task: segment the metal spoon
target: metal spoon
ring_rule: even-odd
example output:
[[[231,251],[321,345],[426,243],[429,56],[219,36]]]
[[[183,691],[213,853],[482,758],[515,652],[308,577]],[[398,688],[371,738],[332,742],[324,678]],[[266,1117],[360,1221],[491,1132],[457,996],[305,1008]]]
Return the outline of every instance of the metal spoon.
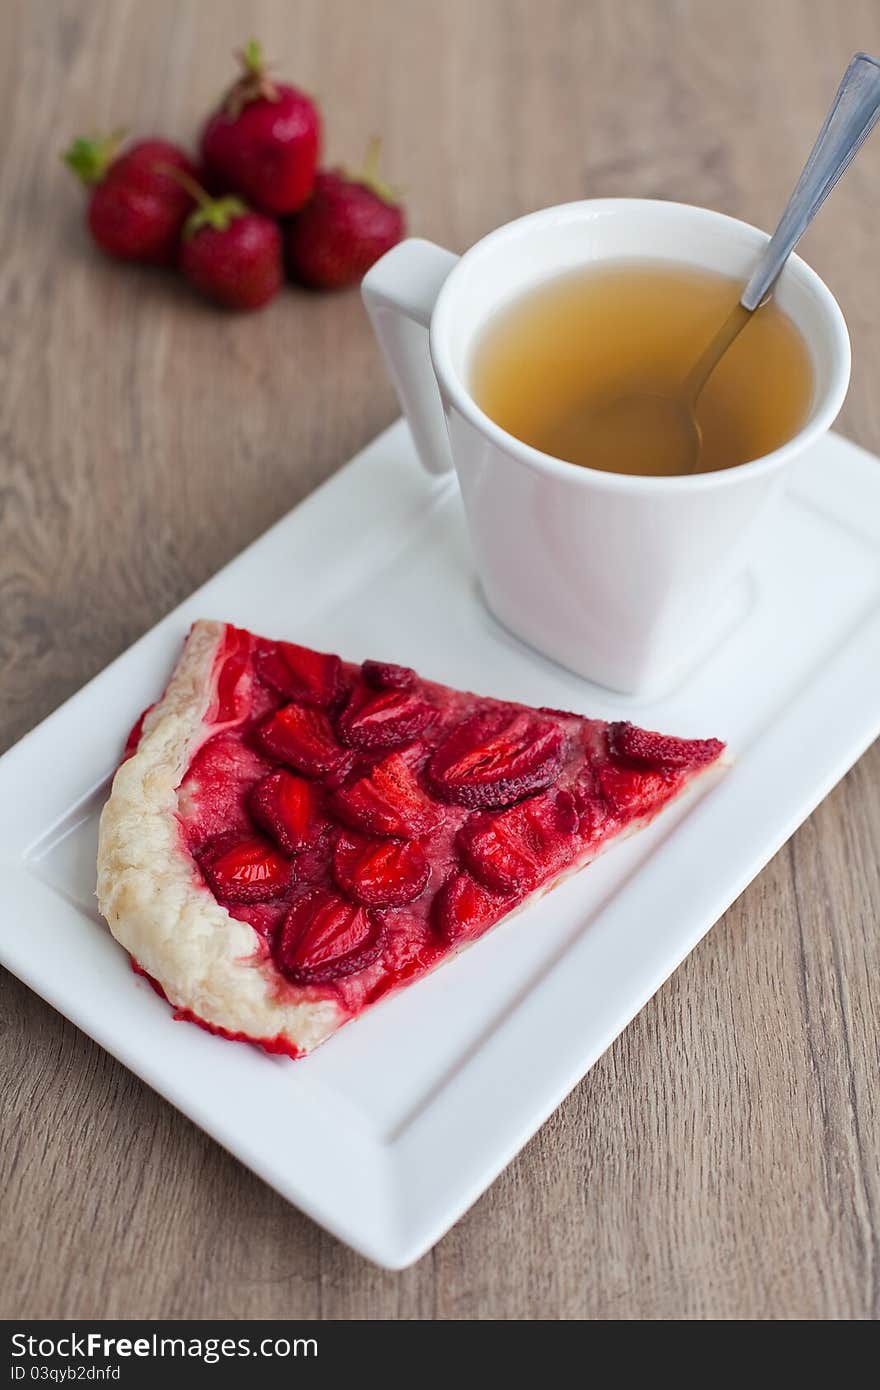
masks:
[[[590,420],[591,465],[613,467],[614,457],[643,454],[645,461],[644,472],[650,475],[690,473],[698,469],[703,438],[696,414],[697,403],[704,386],[722,357],[756,311],[770,296],[787,259],[823,203],[880,117],[880,61],[860,52],[852,58],[814,146],[775,231],[764,250],[738,302],[682,384],[681,393],[674,396],[649,391],[620,396],[599,409]]]

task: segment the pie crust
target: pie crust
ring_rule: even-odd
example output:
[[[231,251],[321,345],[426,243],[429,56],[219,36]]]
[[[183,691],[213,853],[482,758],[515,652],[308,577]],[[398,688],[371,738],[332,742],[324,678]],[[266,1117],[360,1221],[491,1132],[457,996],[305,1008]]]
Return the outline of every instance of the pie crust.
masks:
[[[100,820],[97,892],[99,907],[113,934],[147,975],[157,982],[177,1013],[225,1035],[257,1041],[269,1050],[297,1055],[312,1050],[348,1017],[333,998],[293,1001],[279,991],[277,974],[249,923],[237,920],[208,891],[182,839],[178,818],[178,789],[198,747],[219,728],[205,728],[205,716],[215,696],[214,675],[227,632],[224,623],[200,621],[195,624],[162,699],[146,714],[137,751],[119,767]]]
[[[100,822],[97,897],[111,932],[180,1017],[229,1038],[255,1042],[268,1051],[303,1056],[381,995],[409,983],[592,860],[607,844],[644,824],[688,784],[719,763],[723,745],[714,740],[684,741],[551,709],[540,711],[423,682],[406,668],[368,663],[359,668],[290,644],[269,642],[221,622],[195,622],[165,692],[133,732]],[[265,738],[265,724],[284,714],[313,718],[309,695],[281,693],[259,663],[265,650],[276,667],[285,650],[326,666],[327,690],[319,667],[311,703],[345,765],[330,772],[314,768],[293,778],[336,810],[321,832],[324,858],[315,870],[289,845],[268,847],[292,877],[271,903],[219,899],[205,850],[193,844],[191,831],[209,782],[193,773],[221,738],[258,767],[236,820],[239,841],[243,817],[255,834],[253,790],[285,770],[285,753]],[[316,967],[279,965],[282,935],[307,910],[309,893],[331,895],[342,908],[374,923],[375,936],[356,948]],[[372,776],[389,749],[413,760],[419,795],[403,807],[428,812],[426,823],[402,830],[391,821],[360,836],[347,825],[339,802]],[[364,843],[401,856],[403,900],[385,898],[374,911],[341,874]],[[525,762],[511,754],[494,780],[496,761],[469,745],[484,726],[490,754],[500,747],[494,732],[506,719],[527,730]],[[377,690],[399,682],[415,683],[403,705],[407,719],[432,717],[428,731],[390,724]],[[538,843],[537,870],[516,881],[518,854],[531,852]],[[442,914],[459,912],[475,929],[449,932]],[[599,829],[583,829],[596,804],[600,809]],[[221,777],[215,801],[223,812],[227,788]]]

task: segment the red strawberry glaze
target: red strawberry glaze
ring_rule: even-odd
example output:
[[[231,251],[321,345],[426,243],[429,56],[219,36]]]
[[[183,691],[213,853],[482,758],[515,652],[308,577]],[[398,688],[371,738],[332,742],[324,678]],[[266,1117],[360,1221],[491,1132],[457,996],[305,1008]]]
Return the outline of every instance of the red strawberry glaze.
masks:
[[[560,711],[542,711],[454,690],[389,665],[348,663],[287,647],[228,626],[215,662],[204,736],[180,785],[178,807],[182,838],[193,859],[193,875],[238,919],[255,930],[255,960],[271,974],[274,997],[289,1003],[330,999],[350,1018],[383,995],[425,973],[565,872],[586,862],[620,831],[651,819],[690,779],[717,758],[724,746],[713,740],[681,741]],[[291,872],[278,896],[266,901],[226,900],[210,865],[217,846],[242,844],[243,858],[256,836],[290,861]],[[322,771],[320,758],[309,771],[286,739],[267,738],[265,728],[284,710],[310,727],[315,720],[346,756]],[[290,790],[303,778],[313,786],[320,818],[314,835],[291,839],[297,807],[285,818],[276,816],[278,779]],[[291,1050],[271,1040],[254,1040],[269,1051]],[[386,840],[392,852],[373,854],[370,846]],[[385,719],[385,696],[398,700]],[[289,699],[299,680],[301,704]]]

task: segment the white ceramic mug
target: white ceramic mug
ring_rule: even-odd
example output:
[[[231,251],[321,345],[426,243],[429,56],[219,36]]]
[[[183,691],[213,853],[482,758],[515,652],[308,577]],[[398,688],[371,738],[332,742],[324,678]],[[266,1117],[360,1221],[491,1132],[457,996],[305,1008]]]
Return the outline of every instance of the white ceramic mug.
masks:
[[[850,346],[843,315],[829,289],[799,257],[792,255],[774,291],[779,304],[801,331],[813,360],[814,389],[809,418],[790,442],[761,459],[719,472],[667,478],[635,477],[582,468],[544,454],[501,429],[476,404],[468,388],[471,353],[489,319],[514,298],[542,281],[585,264],[626,259],[668,260],[747,279],[767,234],[714,211],[662,201],[606,199],[565,204],[523,217],[489,234],[460,258],[424,240],[406,240],[379,261],[362,282],[364,299],[424,466],[437,474],[456,467],[484,595],[496,617],[517,636],[580,675],[620,691],[654,696],[676,683],[695,660],[728,586],[746,565],[758,524],[799,455],[831,425],[844,399],[849,380]]]

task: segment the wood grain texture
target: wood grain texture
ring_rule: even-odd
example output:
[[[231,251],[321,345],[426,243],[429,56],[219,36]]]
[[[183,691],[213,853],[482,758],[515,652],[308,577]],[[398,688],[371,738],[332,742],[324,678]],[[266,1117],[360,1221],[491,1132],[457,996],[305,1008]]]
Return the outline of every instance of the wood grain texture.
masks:
[[[396,410],[356,294],[317,298],[289,291],[263,315],[229,319],[206,308],[169,277],[100,262],[83,234],[82,201],[57,156],[70,134],[119,125],[187,138],[224,82],[245,21],[325,108],[330,158],[357,160],[370,131],[382,131],[387,172],[407,189],[413,230],[460,250],[497,223],[542,205],[585,195],[649,194],[711,205],[764,226],[772,225],[847,59],[856,48],[880,51],[880,13],[870,0],[442,0],[306,0],[238,6],[233,0],[5,0],[0,18],[0,744],[13,742],[386,425]],[[878,1052],[880,749],[873,749],[796,835],[474,1209],[421,1263],[398,1276],[378,1271],[316,1228],[17,982],[0,974],[0,1316],[731,1319],[871,1319],[880,1309]],[[804,252],[838,294],[851,326],[856,370],[841,428],[871,449],[880,449],[880,284],[876,272],[880,139],[874,137],[810,233]]]

